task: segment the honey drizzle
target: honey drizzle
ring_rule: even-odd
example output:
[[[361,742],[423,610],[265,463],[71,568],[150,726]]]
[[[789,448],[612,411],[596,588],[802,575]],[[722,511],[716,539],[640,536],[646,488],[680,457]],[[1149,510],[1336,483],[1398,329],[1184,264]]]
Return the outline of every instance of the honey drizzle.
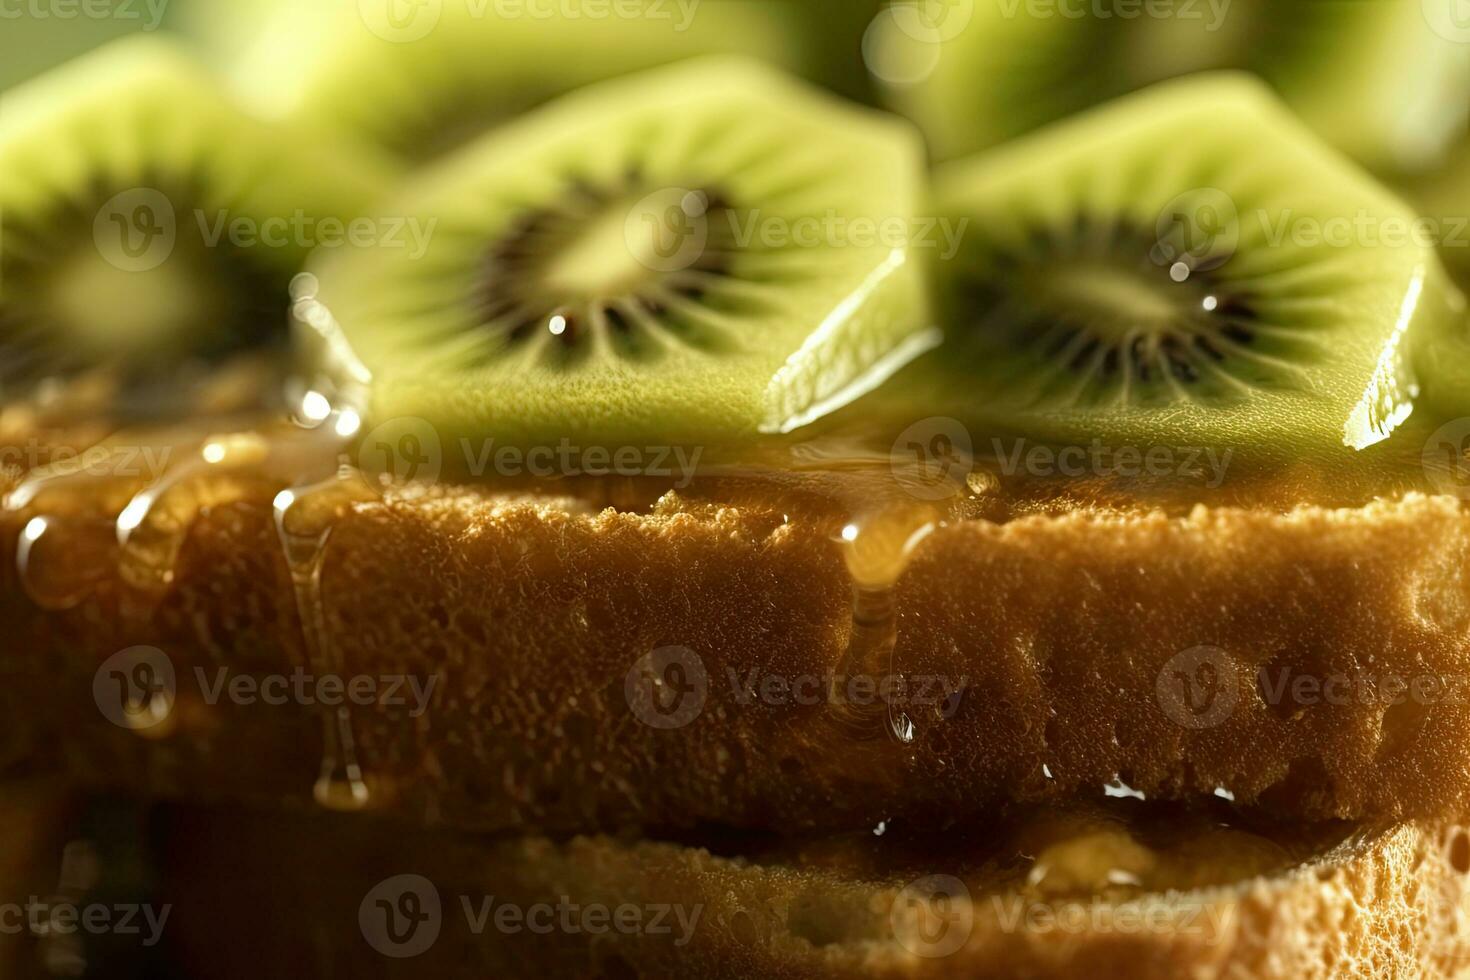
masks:
[[[325,482],[283,490],[275,500],[275,523],[288,568],[302,633],[303,668],[320,676],[345,674],[345,664],[330,632],[323,590],[323,572],[334,527],[352,498],[343,494],[359,482],[351,470],[344,469]],[[337,811],[359,811],[375,804],[375,794],[359,757],[351,712],[345,705],[335,709],[323,708],[320,714],[323,742],[323,759],[313,794],[320,806]]]
[[[107,478],[45,470],[35,472],[6,501],[13,510],[36,511],[21,538],[17,559],[27,591],[44,609],[69,609],[84,600],[111,560],[125,585],[143,601],[136,609],[145,614],[173,587],[179,553],[199,512],[211,499],[210,483],[225,474],[284,482],[287,487],[275,496],[274,519],[302,632],[300,666],[319,675],[341,674],[346,668],[330,627],[322,577],[335,525],[353,503],[373,494],[358,472],[345,464],[344,453],[361,427],[361,416],[349,405],[331,405],[323,394],[311,390],[298,399],[293,427],[270,421],[205,437],[171,434],[169,445],[184,448],[182,460],[128,498],[114,522],[81,521],[44,505],[49,492],[89,488]],[[817,496],[840,503],[852,516],[838,543],[851,580],[851,630],[833,677],[900,677],[896,660],[900,625],[895,588],[916,547],[944,516],[945,505],[916,500],[895,481],[888,456],[852,454],[841,444],[826,458],[793,454],[784,472],[735,467],[706,471],[716,485],[731,478],[747,486],[815,479]],[[312,795],[322,807],[335,810],[358,810],[381,804],[387,785],[364,761],[351,710],[343,707],[319,709],[324,752]],[[862,740],[887,737],[906,745],[916,739],[916,720],[893,702],[854,706],[835,696],[829,710],[832,723],[846,737]],[[75,562],[84,538],[97,561]],[[74,578],[47,579],[55,568],[75,568]]]
[[[54,516],[33,516],[24,526],[19,537],[15,559],[19,582],[26,595],[40,608],[54,612],[73,609],[89,597],[117,557],[112,521]]]
[[[837,539],[852,588],[849,637],[829,679],[828,720],[842,736],[861,742],[887,737],[904,746],[918,737],[915,719],[895,703],[851,705],[841,688],[850,677],[891,678],[900,692],[908,687],[897,662],[900,621],[896,592],[899,581],[924,539],[947,520],[963,516],[972,494],[962,481],[935,474],[933,466],[878,451],[845,435],[788,446],[785,467],[718,466],[706,468],[701,475],[728,489],[726,481],[767,486],[777,491],[803,490],[839,507],[849,515]]]
[[[834,686],[854,676],[902,681],[897,655],[900,624],[896,592],[897,584],[919,544],[936,528],[940,516],[935,507],[912,502],[892,502],[872,510],[844,526],[841,536],[843,559],[851,580],[852,596],[851,628],[848,641],[833,676]],[[913,742],[917,734],[914,719],[892,699],[880,705],[851,705],[834,688],[831,699],[833,722],[852,739],[869,740],[885,733],[904,746]]]
[[[111,472],[105,464],[123,451],[119,446],[97,445],[88,468],[68,463],[36,467],[4,500],[5,509],[27,518],[17,542],[15,561],[22,589],[41,608],[58,612],[81,605],[114,567],[124,587],[124,614],[146,620],[173,585],[180,551],[201,509],[216,499],[231,499],[216,484],[226,477],[264,478],[289,484],[275,499],[275,519],[302,628],[303,670],[341,675],[345,670],[328,631],[320,576],[333,526],[343,507],[322,508],[321,503],[354,486],[366,494],[366,485],[342,464],[343,454],[360,428],[360,415],[350,406],[331,406],[317,392],[305,392],[293,425],[259,414],[250,421],[236,419],[224,433],[200,437],[203,427],[154,433],[137,432],[132,441],[153,440],[158,457],[173,461],[128,497],[115,518],[68,513],[63,505],[107,492],[115,496],[138,484],[137,475]],[[349,711],[322,708],[323,759],[313,796],[325,807],[337,810],[360,810],[373,802],[373,781],[363,766]],[[305,529],[300,526],[303,513],[316,523]]]

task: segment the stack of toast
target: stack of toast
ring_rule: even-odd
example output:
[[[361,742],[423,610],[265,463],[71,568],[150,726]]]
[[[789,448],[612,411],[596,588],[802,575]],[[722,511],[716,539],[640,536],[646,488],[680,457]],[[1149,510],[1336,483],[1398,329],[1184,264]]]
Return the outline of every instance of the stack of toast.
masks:
[[[0,968],[6,976],[321,977],[1452,977],[1470,973],[1470,336],[1452,243],[1418,232],[1454,219],[1455,111],[1442,89],[1470,80],[1470,47],[1426,4],[1385,0],[1324,26],[1305,8],[1278,37],[1253,3],[1228,36],[974,10],[958,25],[924,3],[724,5],[676,29],[643,0],[608,20],[513,15],[450,0],[384,16],[369,2],[264,14],[228,71],[211,71],[179,40],[127,39],[6,92],[0,124],[0,595],[0,829]]]

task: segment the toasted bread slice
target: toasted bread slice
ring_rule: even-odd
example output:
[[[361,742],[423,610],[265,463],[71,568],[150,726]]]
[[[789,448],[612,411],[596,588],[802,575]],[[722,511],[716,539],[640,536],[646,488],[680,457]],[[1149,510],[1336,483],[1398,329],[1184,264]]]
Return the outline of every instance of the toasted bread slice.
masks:
[[[573,502],[509,498],[475,490],[444,491],[355,503],[335,526],[322,573],[322,611],[344,675],[379,678],[397,704],[353,709],[359,756],[401,807],[470,827],[581,829],[627,825],[868,826],[887,818],[954,820],[1004,799],[1035,800],[1123,785],[1154,798],[1225,792],[1311,817],[1412,816],[1454,811],[1470,794],[1470,707],[1460,682],[1470,671],[1470,525],[1456,499],[1411,496],[1348,510],[1200,510],[1183,517],[1088,512],[948,524],[929,533],[891,593],[899,626],[892,661],[906,678],[936,678],[927,704],[912,696],[913,741],[847,737],[835,706],[795,685],[839,671],[854,635],[853,582],[841,555],[841,518],[791,519],[778,508],[663,499],[648,513],[588,512]],[[7,566],[0,587],[13,646],[7,657],[11,765],[42,768],[62,762],[90,778],[168,792],[273,796],[309,792],[319,755],[299,748],[315,729],[312,707],[233,703],[218,680],[310,670],[289,576],[261,487],[223,487],[190,525],[170,589],[144,615],[130,615],[130,590],[109,567],[77,609],[41,612]],[[146,642],[167,653],[180,686],[168,738],[145,739],[108,721],[93,696],[98,667],[119,650]],[[646,725],[628,699],[630,673],[651,649],[684,647],[701,665],[709,685],[699,712],[674,728]],[[1,541],[13,551],[24,521],[8,520]],[[1197,696],[1188,685],[1201,677],[1218,686]]]
[[[1072,977],[1435,978],[1459,975],[1470,962],[1470,933],[1465,930],[1470,839],[1462,825],[1406,825],[1375,831],[1346,824],[1267,829],[1120,801],[1116,806],[1035,812],[986,829],[905,841],[898,830],[803,842],[724,841],[718,849],[606,838],[479,840],[469,836],[402,831],[352,817],[253,815],[243,810],[175,809],[162,819],[163,889],[176,910],[171,937],[191,976],[208,979],[287,974],[304,963],[330,963],[335,975],[390,977],[514,975],[556,977]]]
[[[92,784],[203,798],[310,799],[322,768],[353,784],[336,801],[469,828],[566,832],[720,824],[753,828],[854,829],[893,819],[944,827],[1008,801],[1030,802],[1123,791],[1160,799],[1222,795],[1306,818],[1430,818],[1470,808],[1470,519],[1458,498],[1407,493],[1353,506],[1203,506],[1171,510],[1116,494],[1105,501],[1058,489],[1050,506],[1019,505],[1002,483],[961,514],[912,521],[913,497],[895,503],[896,531],[847,540],[854,505],[822,493],[824,476],[796,473],[762,481],[715,479],[677,491],[597,497],[599,484],[548,483],[561,497],[455,485],[325,497],[308,589],[287,563],[271,503],[283,484],[250,469],[202,472],[162,496],[157,527],[120,550],[114,521],[139,486],[93,480],[0,514],[0,553],[30,545],[26,575],[0,561],[0,611],[7,629],[5,765],[16,771],[66,770]],[[157,648],[175,685],[148,724],[119,723],[116,700],[139,644]],[[350,711],[325,710],[321,678],[368,684]],[[31,543],[42,504],[55,520]]]

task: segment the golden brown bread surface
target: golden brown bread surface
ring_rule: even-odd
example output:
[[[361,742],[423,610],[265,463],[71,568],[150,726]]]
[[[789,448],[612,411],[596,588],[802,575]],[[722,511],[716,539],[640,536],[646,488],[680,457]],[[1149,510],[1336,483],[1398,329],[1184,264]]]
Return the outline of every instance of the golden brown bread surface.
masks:
[[[1411,495],[1346,509],[1202,508],[1179,514],[1078,504],[1054,513],[938,520],[919,541],[892,591],[869,589],[856,623],[843,507],[811,505],[800,492],[671,494],[620,510],[451,485],[352,500],[331,531],[322,571],[321,620],[342,674],[435,684],[422,714],[402,686],[397,704],[352,709],[357,752],[381,806],[424,820],[485,829],[581,830],[719,824],[760,828],[868,828],[887,818],[944,827],[1005,801],[1133,791],[1152,798],[1223,794],[1310,817],[1435,816],[1470,804],[1470,522],[1456,498]],[[287,674],[310,660],[269,502],[279,486],[231,477],[203,489],[169,584],[148,602],[119,578],[117,550],[72,551],[101,581],[73,610],[42,612],[22,590],[13,562],[0,562],[0,612],[6,625],[4,762],[12,772],[62,768],[87,781],[167,794],[273,800],[309,798],[324,750],[313,707],[205,701],[222,676]],[[135,643],[164,650],[180,681],[170,720],[142,737],[103,718],[92,685],[100,664]],[[708,680],[699,710],[676,728],[653,727],[629,705],[629,673],[651,650],[683,647]],[[887,711],[825,704],[825,678],[837,671],[906,678],[911,742],[873,735]],[[110,521],[126,499],[98,493],[72,503]],[[12,554],[27,514],[2,514],[0,548]],[[895,630],[891,662],[877,621],[891,608]]]
[[[539,838],[496,841],[402,830],[342,815],[301,817],[179,807],[162,820],[162,891],[176,908],[173,936],[182,961],[199,980],[290,974],[303,963],[327,964],[332,976],[417,977],[719,977],[1234,978],[1441,978],[1462,975],[1470,963],[1467,892],[1470,840],[1462,825],[1405,825],[1374,833],[1342,825],[1294,830],[1216,826],[1170,813],[1152,828],[1096,810],[1042,812],[968,838],[957,831],[919,845],[861,835],[804,843],[745,842],[716,854],[699,847],[583,836],[561,844]]]

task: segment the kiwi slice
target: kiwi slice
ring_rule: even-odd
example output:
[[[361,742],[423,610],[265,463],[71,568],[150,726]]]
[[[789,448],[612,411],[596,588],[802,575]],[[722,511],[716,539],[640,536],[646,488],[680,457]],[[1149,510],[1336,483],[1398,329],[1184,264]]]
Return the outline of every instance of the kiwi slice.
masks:
[[[922,142],[904,121],[847,105],[754,61],[716,56],[585,89],[499,130],[426,174],[392,210],[433,231],[424,255],[377,247],[324,255],[317,264],[316,318],[327,310],[372,378],[371,415],[426,419],[447,443],[454,437],[538,445],[570,439],[637,445],[737,443],[758,431],[788,430],[853,398],[933,341],[920,270],[908,244],[880,231],[908,226],[923,179]]]
[[[458,148],[490,128],[553,97],[594,82],[704,54],[755,54],[794,70],[805,63],[810,46],[794,28],[794,8],[785,2],[674,2],[670,0],[621,0],[617,3],[532,0],[439,0],[426,4],[338,1],[324,4],[292,4],[240,64],[240,90],[268,115],[292,117],[312,126],[334,129],[387,149],[408,162],[425,162]]]
[[[1450,165],[1433,174],[1406,181],[1405,193],[1418,207],[1422,216],[1420,230],[1425,239],[1436,243],[1440,257],[1463,295],[1470,291],[1470,178],[1470,143],[1457,148]],[[1440,421],[1470,417],[1470,318],[1462,315],[1442,330],[1416,336],[1415,352],[1426,399],[1440,415]]]
[[[1201,71],[1242,68],[1265,78],[1321,136],[1376,170],[1416,169],[1432,164],[1464,118],[1470,91],[1470,45],[1458,44],[1433,29],[1422,0],[1238,0],[1140,5],[1103,0],[1099,8],[1088,2],[894,0],[866,40],[870,67],[892,103],[923,125],[938,156],[946,159],[983,149],[1087,107],[1167,79]]]
[[[280,343],[288,334],[289,282],[331,220],[343,222],[363,212],[384,183],[368,166],[348,166],[290,134],[268,129],[229,104],[204,72],[165,40],[140,37],[117,42],[6,94],[0,122],[0,325],[0,393],[39,378],[63,377],[102,366],[132,380],[169,378],[185,365],[218,362],[240,352]]]
[[[967,161],[949,165],[936,176],[937,211],[968,228],[959,255],[939,268],[950,334],[923,389],[930,412],[938,404],[975,425],[1073,444],[1232,448],[1240,458],[1290,460],[1385,440],[1412,410],[1417,385],[1404,336],[1435,333],[1453,322],[1453,288],[1432,250],[1403,233],[1414,217],[1406,206],[1304,130],[1262,83],[1228,72],[1167,82]]]

